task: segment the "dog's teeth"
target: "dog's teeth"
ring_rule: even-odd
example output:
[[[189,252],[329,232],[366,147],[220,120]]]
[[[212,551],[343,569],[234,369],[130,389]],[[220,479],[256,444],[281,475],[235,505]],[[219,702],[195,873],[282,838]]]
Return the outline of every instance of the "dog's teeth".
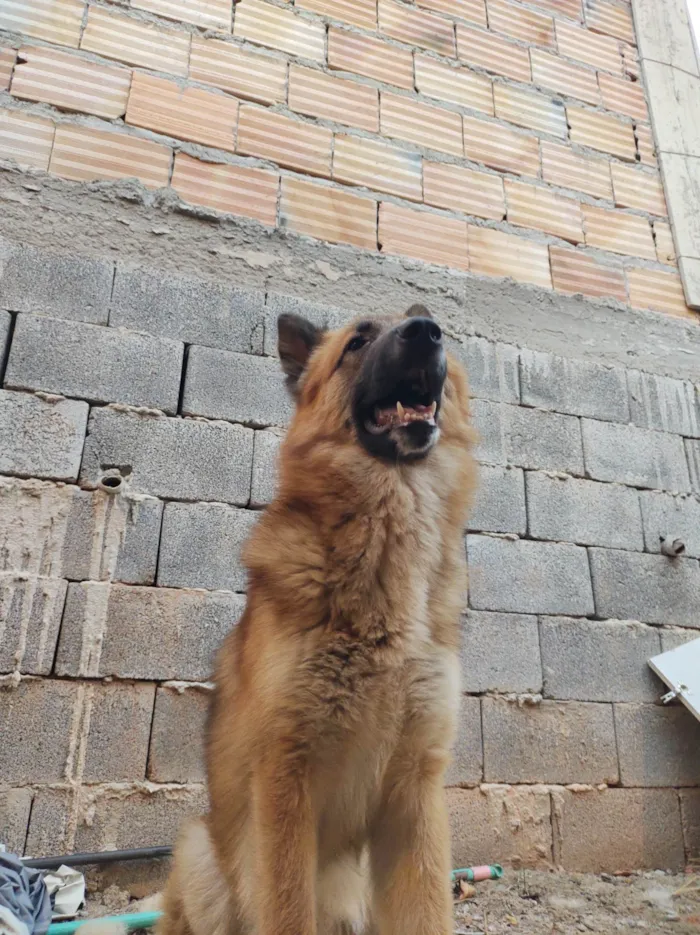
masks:
[[[430,417],[434,417],[436,413],[437,409],[437,402],[433,401],[429,409],[429,413]]]
[[[397,401],[396,410],[399,420],[403,420],[405,416],[405,411],[403,406],[400,401]]]

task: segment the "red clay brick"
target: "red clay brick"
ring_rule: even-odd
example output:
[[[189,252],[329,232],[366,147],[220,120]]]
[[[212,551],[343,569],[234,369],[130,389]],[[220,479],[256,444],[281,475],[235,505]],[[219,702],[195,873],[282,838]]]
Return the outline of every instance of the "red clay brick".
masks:
[[[455,42],[453,25],[448,20],[392,0],[378,0],[378,10],[379,30],[386,35],[402,42],[449,56],[455,56]]]
[[[131,8],[137,9],[156,14],[168,19],[190,23],[201,27],[230,33],[232,18],[232,0],[131,0]]]
[[[0,7],[0,29],[29,36],[65,46],[78,47],[83,15],[85,7],[83,0],[23,0],[23,2],[3,3]]]
[[[157,26],[101,7],[90,6],[87,22],[80,44],[81,49],[91,51],[108,58],[179,76],[187,75],[190,46],[190,34]]]
[[[550,246],[550,256],[553,285],[556,290],[572,294],[579,293],[593,297],[613,297],[626,304],[627,298],[624,273],[621,264],[614,265],[604,265],[582,251]]]
[[[0,158],[14,160],[21,168],[34,168],[48,170],[54,137],[54,122],[48,119],[15,111],[0,110]]]
[[[23,47],[18,54],[18,63],[15,68],[11,91],[15,97],[48,103],[62,109],[93,114],[108,118],[117,118],[125,113],[131,80],[131,72],[127,69],[97,65],[77,55],[45,47]]]
[[[473,22],[486,27],[487,23],[486,7],[485,0],[416,0],[418,6],[439,13]]]
[[[502,126],[464,115],[463,119],[464,133],[464,150],[467,158],[501,171],[506,171],[524,175],[537,176],[539,172],[540,159],[539,154],[539,142],[536,137],[514,131]]]
[[[467,64],[479,66],[493,73],[505,76],[521,82],[529,82],[531,77],[530,63],[528,50],[509,40],[485,31],[458,24],[457,29],[457,53],[459,58]]]
[[[8,48],[0,48],[0,91],[8,90],[16,58],[16,53],[14,49]]]
[[[576,154],[570,147],[549,142],[541,141],[543,178],[550,183],[566,188],[581,191],[594,197],[612,200],[613,194],[610,171],[610,163],[606,159]]]
[[[370,131],[377,131],[379,127],[379,114],[378,91],[374,88],[345,79],[334,77],[313,69],[291,64],[289,78],[289,107],[299,113],[324,119]]]
[[[587,0],[585,10],[585,17],[586,25],[593,31],[612,36],[635,45],[635,34],[630,8],[612,3],[607,0]]]
[[[375,250],[377,246],[377,205],[374,201],[337,189],[291,178],[283,178],[282,183],[282,195],[280,211],[280,224],[290,230],[333,243],[347,243],[358,247]]]
[[[117,131],[104,131],[82,126],[59,124],[56,131],[49,169],[50,173],[68,179],[82,181],[136,178],[149,188],[158,188],[168,186],[172,150],[162,145]]]
[[[331,27],[328,36],[328,60],[330,68],[354,73],[405,89],[413,90],[414,85],[412,52],[390,44],[376,37],[363,35]]]
[[[422,159],[420,155],[397,149],[380,142],[364,138],[337,134],[334,143],[333,168],[333,179],[348,184],[363,186],[411,200],[422,201]]]
[[[558,56],[536,49],[531,49],[531,58],[533,82],[537,85],[580,100],[596,105],[601,103],[601,95],[595,72],[572,64]]]
[[[136,72],[133,78],[126,116],[127,123],[170,136],[230,151],[235,151],[238,113],[238,102],[229,96],[191,87],[181,89],[177,83]]]
[[[614,111],[630,116],[636,120],[648,120],[649,117],[645,99],[644,90],[640,82],[617,77],[600,72],[598,77],[604,108]]]
[[[290,118],[253,105],[244,105],[240,111],[237,149],[241,153],[267,159],[289,168],[313,175],[330,176],[332,133],[329,129]]]
[[[227,42],[193,36],[189,68],[189,76],[193,80],[212,85],[220,89],[244,98],[269,104],[285,101],[287,96],[287,62],[267,55],[253,53]]]
[[[461,156],[463,153],[461,116],[454,112],[424,104],[411,98],[382,92],[381,97],[381,132],[384,136],[398,138],[430,149]]]
[[[256,44],[279,50],[291,55],[320,62],[325,60],[325,28],[322,23],[309,21],[294,13],[292,9],[284,9],[261,0],[246,0],[236,7],[233,32],[235,36]]]
[[[686,304],[684,291],[678,273],[639,268],[627,270],[627,278],[630,296],[630,304],[636,308],[643,308],[667,313],[679,317],[692,319],[697,321],[697,314],[689,309]]]
[[[307,10],[368,30],[375,30],[377,25],[376,0],[296,0],[295,7]]]
[[[474,274],[495,277],[513,278],[517,281],[529,283],[545,288],[552,288],[548,249],[545,244],[536,243],[531,240],[500,231],[482,227],[469,225],[469,236],[470,269]]]
[[[611,167],[615,202],[617,206],[638,209],[664,218],[667,214],[664,191],[659,174],[646,172],[634,167],[612,162]]]
[[[611,115],[569,106],[567,110],[567,117],[570,127],[570,137],[573,142],[601,151],[615,155],[622,159],[633,162],[636,157],[635,136],[631,125]]]
[[[493,86],[490,79],[458,65],[452,66],[431,57],[415,54],[415,82],[417,90],[427,96],[461,105],[490,115],[494,115]]]
[[[556,47],[554,24],[552,17],[528,9],[506,0],[488,0],[488,16],[490,29],[531,44],[549,47]]]
[[[616,253],[656,260],[656,253],[650,224],[646,219],[639,216],[584,204],[582,207],[587,244],[596,247]]]
[[[385,202],[379,206],[379,241],[382,252],[402,256],[407,256],[437,265],[442,265],[465,270],[469,268],[467,241],[467,221],[445,217],[424,211],[416,211]]]
[[[622,58],[618,41],[611,37],[599,35],[589,30],[560,20],[556,20],[556,30],[558,49],[561,55],[618,75],[622,75]]]
[[[256,219],[269,226],[276,225],[279,178],[276,173],[256,168],[203,162],[183,153],[177,153],[171,185],[184,201],[224,212]]]
[[[508,211],[507,218],[512,224],[537,229],[576,243],[584,240],[580,204],[572,199],[564,197],[545,188],[505,179],[505,188]]]
[[[447,163],[432,162],[425,160],[423,170],[424,201],[429,204],[450,210],[455,210],[479,217],[501,220],[505,217],[505,204],[503,180],[498,176]]]

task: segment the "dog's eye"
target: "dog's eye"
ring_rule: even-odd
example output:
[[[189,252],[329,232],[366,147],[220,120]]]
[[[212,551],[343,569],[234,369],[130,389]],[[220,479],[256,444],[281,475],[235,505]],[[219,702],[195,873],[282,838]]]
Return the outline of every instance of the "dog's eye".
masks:
[[[349,352],[353,352],[361,349],[366,343],[366,338],[359,336],[355,336],[346,344],[345,350]]]

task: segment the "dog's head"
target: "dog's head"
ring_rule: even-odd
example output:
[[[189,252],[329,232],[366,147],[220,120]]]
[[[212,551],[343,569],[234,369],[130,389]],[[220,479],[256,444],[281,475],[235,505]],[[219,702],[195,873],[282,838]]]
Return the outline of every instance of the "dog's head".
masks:
[[[444,406],[448,396],[452,404],[452,418],[466,419],[466,388],[462,374],[456,374],[454,361],[449,368],[441,330],[425,307],[416,304],[401,318],[359,319],[341,330],[325,332],[299,316],[284,314],[278,320],[279,354],[289,387],[297,402],[296,426],[313,423],[322,427],[326,437],[342,434],[357,441],[369,455],[392,463],[423,460],[437,445],[451,415]]]

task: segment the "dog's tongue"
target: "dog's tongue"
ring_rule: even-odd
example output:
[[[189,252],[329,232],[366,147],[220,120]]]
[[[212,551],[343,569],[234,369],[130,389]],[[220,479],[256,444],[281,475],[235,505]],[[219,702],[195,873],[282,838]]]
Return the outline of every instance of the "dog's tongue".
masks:
[[[434,401],[430,406],[426,406],[418,404],[413,407],[405,407],[398,401],[395,406],[376,410],[375,421],[378,426],[403,426],[415,421],[426,421],[433,425],[435,424],[435,415],[438,406]]]

